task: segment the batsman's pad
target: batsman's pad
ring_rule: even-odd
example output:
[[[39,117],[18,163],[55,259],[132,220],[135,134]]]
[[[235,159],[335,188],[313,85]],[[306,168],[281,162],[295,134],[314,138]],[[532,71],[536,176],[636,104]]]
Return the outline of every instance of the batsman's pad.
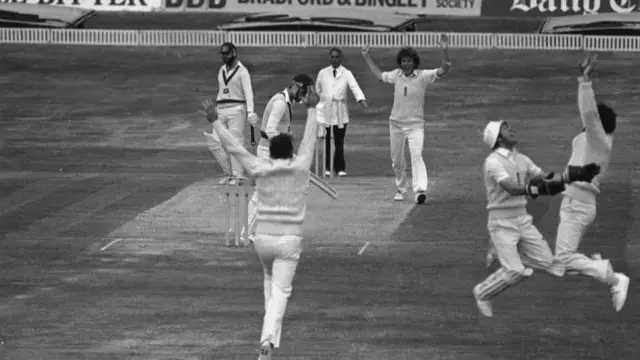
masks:
[[[208,146],[214,157],[219,164],[224,174],[229,175],[232,173],[231,168],[231,160],[229,156],[226,152],[222,147],[220,142],[215,133],[207,133],[203,133],[209,138]]]
[[[504,268],[501,268],[492,274],[476,287],[475,292],[476,297],[480,300],[488,300],[498,295],[508,288],[521,282],[526,276],[530,276],[532,273],[532,269],[525,269],[525,271],[521,273],[516,271],[508,270]]]

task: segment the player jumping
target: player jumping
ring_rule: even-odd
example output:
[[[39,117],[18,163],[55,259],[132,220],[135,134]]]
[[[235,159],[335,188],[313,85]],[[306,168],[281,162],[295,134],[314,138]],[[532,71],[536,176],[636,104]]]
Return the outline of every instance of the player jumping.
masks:
[[[589,181],[600,171],[596,163],[583,166],[569,166],[558,180],[553,179],[553,173],[547,174],[528,157],[515,150],[516,140],[508,124],[503,121],[491,121],[484,130],[484,141],[492,150],[485,160],[483,171],[488,203],[488,230],[502,266],[472,290],[481,314],[490,318],[493,314],[490,299],[532,274],[533,270],[524,266],[523,262],[537,269],[543,270],[560,277],[565,273],[561,262],[554,262],[554,257],[547,242],[532,222],[532,218],[526,210],[527,197],[534,198],[541,195],[553,196],[564,191],[565,185],[574,181]]]
[[[615,311],[620,311],[625,304],[630,279],[624,274],[615,272],[609,261],[603,259],[597,254],[590,258],[578,252],[579,245],[585,233],[596,217],[596,199],[600,191],[600,180],[606,171],[609,164],[613,141],[612,135],[616,128],[616,114],[612,108],[602,103],[597,103],[595,97],[590,76],[596,59],[594,55],[588,55],[580,65],[580,76],[578,80],[578,104],[583,130],[572,140],[572,153],[568,165],[579,166],[589,162],[597,162],[601,168],[601,173],[590,182],[576,182],[569,185],[563,195],[560,211],[560,221],[557,232],[556,247],[556,257],[564,263],[568,274],[573,275],[582,275],[591,277],[609,286],[612,294],[613,304]]]

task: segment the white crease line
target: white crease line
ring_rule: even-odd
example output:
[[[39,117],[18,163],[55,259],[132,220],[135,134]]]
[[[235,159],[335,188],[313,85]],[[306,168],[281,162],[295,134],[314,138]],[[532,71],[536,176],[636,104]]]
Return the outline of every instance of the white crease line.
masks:
[[[112,241],[100,249],[100,251],[104,251],[105,250],[112,245],[120,241],[125,240],[121,238],[117,238],[119,239],[116,239]]]
[[[359,250],[358,255],[361,255],[369,245],[371,243],[367,241],[363,247]]]

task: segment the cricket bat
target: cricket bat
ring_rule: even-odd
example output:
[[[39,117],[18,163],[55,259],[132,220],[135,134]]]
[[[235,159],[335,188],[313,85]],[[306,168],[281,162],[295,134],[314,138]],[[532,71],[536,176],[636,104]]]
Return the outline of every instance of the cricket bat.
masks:
[[[312,172],[310,172],[310,179],[309,177],[310,182],[317,186],[318,188],[330,196],[334,199],[338,199],[338,194],[337,190],[330,185],[328,184],[315,174]]]

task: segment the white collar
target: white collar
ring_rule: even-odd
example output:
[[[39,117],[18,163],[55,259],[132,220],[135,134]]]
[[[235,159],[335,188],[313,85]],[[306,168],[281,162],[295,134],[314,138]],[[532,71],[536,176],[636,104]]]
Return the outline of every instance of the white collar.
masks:
[[[288,93],[288,89],[286,87],[283,92],[285,99],[285,101],[289,104],[291,104],[291,101]]]
[[[498,148],[494,151],[506,158],[508,158],[515,155],[516,153],[515,147],[513,150],[509,150],[505,148],[501,147]]]

